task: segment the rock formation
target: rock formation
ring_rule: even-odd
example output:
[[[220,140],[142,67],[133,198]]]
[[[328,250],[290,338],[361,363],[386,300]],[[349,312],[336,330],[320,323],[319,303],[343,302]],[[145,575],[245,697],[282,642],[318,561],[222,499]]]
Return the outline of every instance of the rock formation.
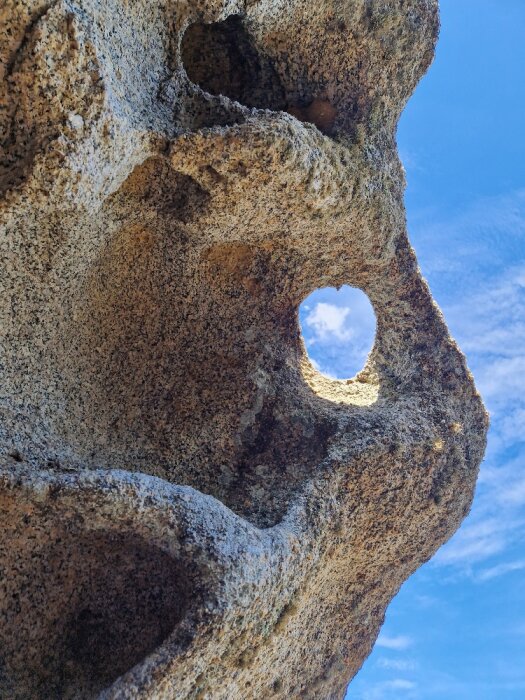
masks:
[[[4,0],[0,9],[1,105],[0,368],[0,697],[8,700],[339,698],[372,648],[389,602],[404,580],[452,534],[468,511],[485,441],[487,418],[464,360],[422,278],[407,238],[403,204],[404,175],[396,152],[395,129],[401,110],[432,58],[438,25],[436,0]],[[376,343],[362,372],[346,382],[320,376],[307,360],[298,325],[298,305],[316,288],[345,284],[359,287],[369,296],[377,317]]]

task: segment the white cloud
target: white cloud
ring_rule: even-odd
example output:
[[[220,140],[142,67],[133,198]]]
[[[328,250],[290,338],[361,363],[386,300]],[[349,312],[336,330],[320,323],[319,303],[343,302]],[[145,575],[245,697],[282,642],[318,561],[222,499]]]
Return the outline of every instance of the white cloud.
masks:
[[[525,441],[525,407],[518,406],[516,407],[511,407],[509,411],[500,418],[498,427],[500,435],[506,444],[521,442]]]
[[[436,273],[447,276],[452,272],[458,275],[463,274],[465,284],[473,284],[472,275],[464,276],[466,270],[472,271],[489,268],[494,269],[508,265],[515,258],[523,258],[523,241],[525,237],[525,188],[502,196],[489,197],[480,199],[458,215],[444,220],[433,210],[422,211],[412,216],[412,221],[417,231],[418,251],[424,273],[432,275]],[[447,241],[447,246],[439,246],[435,241]]]
[[[498,500],[504,505],[522,506],[525,505],[525,475],[519,475],[514,481],[499,489]]]
[[[493,454],[488,462],[482,465],[478,482],[477,493],[471,513],[460,529],[448,543],[438,551],[433,561],[438,565],[452,565],[457,566],[470,576],[472,572],[472,567],[521,543],[524,539],[525,515],[525,474],[522,469],[525,464],[525,449],[522,449],[513,460],[503,460],[502,455]]]
[[[516,561],[512,561],[500,564],[482,571],[477,575],[477,580],[482,582],[490,580],[515,571],[520,571],[525,569],[525,560],[520,560]]]
[[[416,688],[416,683],[405,679],[393,679],[393,680],[385,682],[384,686],[392,689],[393,690],[412,690]]]
[[[381,632],[375,644],[380,647],[392,650],[400,651],[404,650],[408,648],[413,644],[413,640],[409,636],[403,635],[393,636],[389,636]]]
[[[525,465],[525,448],[521,447],[514,458],[506,460],[501,464],[496,460],[492,458],[482,465],[478,482],[480,493],[479,501],[483,501],[488,510],[492,505],[499,510],[505,505],[512,503],[519,505],[525,504],[521,499],[516,499],[525,478],[525,473],[522,469]],[[506,515],[510,515],[508,509]]]
[[[394,678],[394,679],[383,681],[369,685],[362,689],[357,697],[361,700],[391,700],[394,692],[397,699],[401,695],[406,698],[413,698],[418,685],[410,680],[403,678]]]
[[[471,526],[466,526],[459,530],[458,534],[444,547],[436,555],[434,563],[444,565],[459,565],[467,569],[473,565],[503,551],[506,545],[506,539],[500,531],[499,524],[492,521],[481,522]]]
[[[505,400],[514,395],[524,396],[519,393],[524,384],[522,374],[525,355],[525,263],[503,269],[497,279],[487,280],[482,287],[459,301],[448,305],[444,309],[447,320],[462,348],[474,360],[478,382],[485,384],[484,390],[491,396],[500,396]]]
[[[471,564],[483,561],[489,557],[498,554],[504,550],[506,545],[505,538],[497,533],[490,536],[469,542],[458,544],[445,552],[440,561],[443,563],[449,563]]]
[[[507,357],[501,354],[497,357],[487,358],[482,366],[478,366],[476,376],[478,389],[494,413],[498,403],[509,404],[513,401],[521,402],[525,394],[525,354],[521,356]],[[502,348],[506,346],[502,343]]]
[[[525,516],[525,381],[525,263],[515,264],[500,272],[499,277],[490,281],[482,291],[478,290],[445,309],[445,314],[462,348],[466,351],[479,389],[491,413],[491,425],[486,461],[482,466],[472,513],[452,540],[439,551],[435,559],[435,564],[451,566],[476,580],[488,580],[504,573],[499,560],[490,567],[490,559],[496,555],[503,557],[524,540]],[[480,565],[484,565],[483,571],[475,572]],[[524,222],[520,232],[525,234]]]
[[[377,665],[378,667],[383,669],[396,671],[403,672],[415,670],[416,664],[413,660],[409,659],[397,659],[384,657],[378,658]]]
[[[333,378],[344,379],[352,377],[365,365],[367,357],[373,345],[376,328],[376,319],[370,300],[361,290],[344,284],[339,291],[333,288],[326,288],[315,291],[302,305],[300,313],[303,336],[306,348],[311,359],[316,361],[316,367],[325,374]]]
[[[525,514],[522,507],[525,503],[525,478],[512,473],[512,468],[501,468],[501,480],[487,486],[487,477],[482,481],[480,491],[482,491],[475,504],[472,514],[452,539],[438,551],[434,559],[434,566],[453,566],[463,573],[476,579],[475,567],[482,564],[495,555],[503,555],[513,547],[523,541],[525,522]],[[511,475],[505,483],[506,471]],[[494,476],[490,476],[489,481],[494,480]],[[494,468],[494,473],[499,470]]]
[[[425,687],[428,697],[437,698],[467,698],[488,697],[492,698],[523,697],[523,695],[516,696],[516,691],[520,691],[525,690],[525,682],[520,680],[514,681],[498,680],[492,682],[485,680],[481,680],[477,682],[470,679],[466,681],[446,677],[427,680]],[[512,692],[512,696],[508,694]]]
[[[346,320],[350,312],[350,308],[329,303],[323,302],[318,302],[314,307],[312,311],[306,316],[306,323],[313,331],[317,339],[324,340],[331,338],[335,338],[338,340],[349,340],[352,335],[352,330],[346,326]]]
[[[428,609],[440,604],[439,598],[426,594],[417,594],[414,598],[414,600],[421,609]]]

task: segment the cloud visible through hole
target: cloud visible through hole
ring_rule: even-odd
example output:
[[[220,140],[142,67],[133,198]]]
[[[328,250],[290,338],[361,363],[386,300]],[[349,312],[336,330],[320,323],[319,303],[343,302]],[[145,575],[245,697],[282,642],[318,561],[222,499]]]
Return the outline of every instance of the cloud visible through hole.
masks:
[[[352,377],[363,368],[374,341],[376,326],[374,311],[368,298],[361,290],[345,285],[338,291],[333,288],[326,288],[315,291],[303,303],[300,310],[300,318],[304,341],[310,360],[315,368],[332,378],[343,379]]]
[[[312,338],[311,343],[315,342],[315,338],[322,341],[332,338],[340,340],[347,340],[351,338],[352,334],[352,330],[346,326],[346,320],[350,312],[350,308],[346,307],[340,307],[330,303],[320,302],[314,306],[312,311],[306,316],[306,324],[312,329],[314,337]]]

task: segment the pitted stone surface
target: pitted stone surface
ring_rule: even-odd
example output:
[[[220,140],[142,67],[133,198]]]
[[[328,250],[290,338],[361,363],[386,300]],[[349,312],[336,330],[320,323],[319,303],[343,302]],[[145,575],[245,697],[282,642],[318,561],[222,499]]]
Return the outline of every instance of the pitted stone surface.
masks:
[[[231,700],[263,698],[340,698],[371,649],[389,602],[403,581],[453,533],[470,508],[488,420],[470,374],[422,278],[407,237],[403,204],[404,177],[395,146],[395,126],[405,103],[432,59],[438,24],[436,0],[171,0],[148,2],[141,0],[6,0],[0,10],[1,105],[0,364],[0,697],[10,699],[173,698]],[[369,296],[377,317],[377,336],[365,368],[353,380],[337,381],[321,376],[307,361],[298,326],[298,304],[317,287],[354,284]]]

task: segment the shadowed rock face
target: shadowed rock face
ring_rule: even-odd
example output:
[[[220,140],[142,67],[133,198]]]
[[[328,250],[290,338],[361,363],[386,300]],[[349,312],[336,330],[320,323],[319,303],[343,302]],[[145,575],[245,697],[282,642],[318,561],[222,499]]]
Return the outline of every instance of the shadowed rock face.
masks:
[[[340,698],[372,647],[388,604],[403,581],[453,533],[470,508],[488,420],[465,363],[428,291],[407,238],[403,205],[404,178],[395,147],[395,127],[402,108],[432,58],[438,24],[436,0],[174,0],[147,2],[140,0],[7,0],[0,10],[1,101],[0,374],[0,697],[16,699],[171,699]],[[359,287],[369,296],[377,317],[377,336],[364,370],[351,380],[338,382],[321,376],[307,361],[298,326],[298,304],[316,288],[345,284]]]

